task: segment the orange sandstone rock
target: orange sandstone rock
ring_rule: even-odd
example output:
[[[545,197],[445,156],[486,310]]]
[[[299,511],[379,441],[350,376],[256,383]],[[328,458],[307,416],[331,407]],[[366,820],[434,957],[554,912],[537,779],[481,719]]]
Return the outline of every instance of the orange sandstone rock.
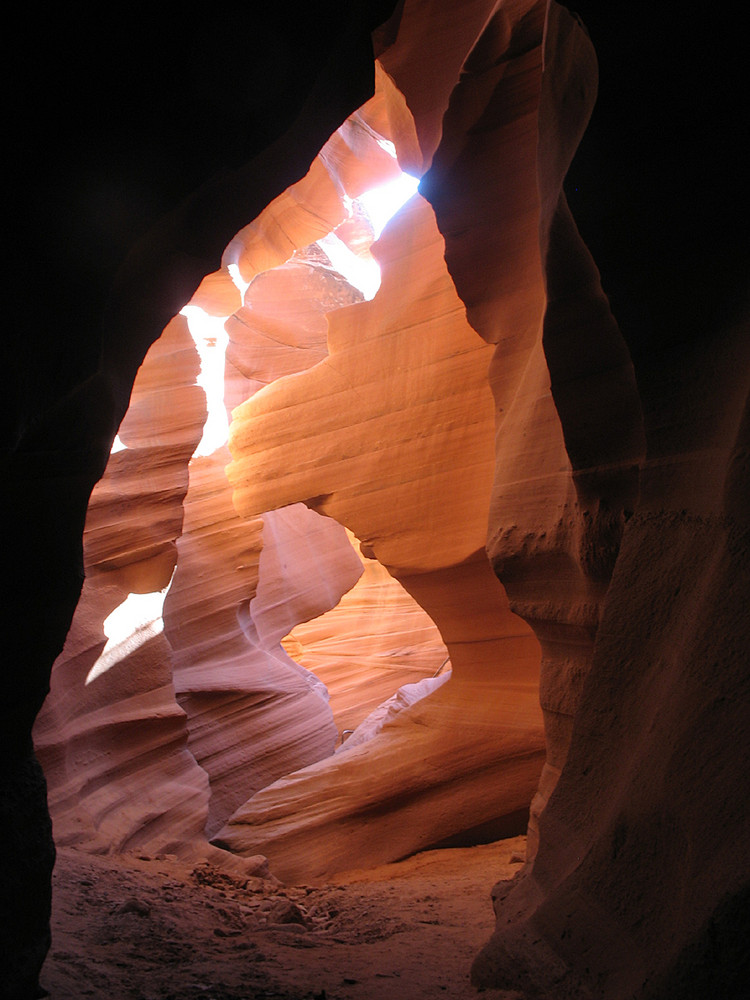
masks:
[[[302,877],[404,853],[522,812],[537,783],[543,745],[537,697],[538,647],[529,627],[510,613],[502,588],[490,571],[483,550],[494,461],[494,410],[486,371],[492,350],[469,328],[443,260],[443,247],[429,207],[416,195],[386,230],[374,250],[384,273],[376,298],[329,314],[328,357],[308,371],[268,386],[234,411],[230,442],[234,460],[228,470],[237,509],[245,516],[300,500],[347,525],[361,539],[364,552],[376,556],[421,604],[440,628],[454,667],[451,679],[435,693],[402,714],[371,742],[300,772],[255,795],[217,836],[216,843],[242,853],[257,853],[260,844],[285,877]],[[354,835],[352,816],[373,812],[367,836]],[[410,746],[419,748],[420,765],[396,766]],[[481,804],[479,787],[496,787],[496,793]],[[410,822],[401,813],[401,800],[408,805]],[[390,805],[375,803],[387,790]]]

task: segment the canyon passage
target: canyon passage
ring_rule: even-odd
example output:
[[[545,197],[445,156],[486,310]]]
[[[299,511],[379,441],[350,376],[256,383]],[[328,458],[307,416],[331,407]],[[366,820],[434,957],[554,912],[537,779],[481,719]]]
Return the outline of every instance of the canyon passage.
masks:
[[[726,19],[535,2],[358,1],[268,11],[205,12],[194,19],[116,10],[117,32],[82,14],[23,15],[9,69],[24,95],[9,106],[9,371],[3,403],[3,693],[0,735],[2,998],[111,994],[116,967],[123,996],[398,996],[436,995],[615,1000],[747,996],[748,839],[743,779],[748,756],[748,335],[745,105],[736,33]],[[415,184],[381,232],[368,194],[408,174]],[[202,944],[197,965],[184,948],[192,925]],[[361,971],[345,974],[345,948],[356,948]],[[234,966],[235,950],[254,970],[247,981]]]

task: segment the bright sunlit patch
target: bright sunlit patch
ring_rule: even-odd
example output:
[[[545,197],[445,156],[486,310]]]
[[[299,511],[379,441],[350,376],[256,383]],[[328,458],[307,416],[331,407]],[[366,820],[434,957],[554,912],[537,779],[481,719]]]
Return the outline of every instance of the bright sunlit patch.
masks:
[[[206,394],[208,414],[202,438],[193,456],[208,456],[225,444],[228,438],[228,419],[224,402],[224,377],[225,355],[229,337],[225,328],[226,317],[211,316],[198,307],[189,304],[182,309],[201,359],[201,373],[197,381]],[[374,297],[380,285],[380,270],[374,258],[368,254],[359,255],[353,252],[333,232],[318,242],[337,271],[369,301]],[[379,238],[386,224],[415,192],[419,182],[418,178],[402,173],[399,177],[362,195],[358,200],[367,213],[373,228],[375,239]],[[242,279],[237,264],[229,264],[228,269],[231,279],[244,296],[249,284]],[[395,157],[395,150],[390,142],[383,145]],[[120,441],[118,448],[125,446]]]
[[[240,292],[243,300],[250,283],[244,280],[242,277],[238,263],[229,263],[227,266],[227,270],[234,285]]]
[[[197,306],[187,305],[180,311],[187,319],[189,329],[201,358],[201,372],[197,381],[206,394],[208,415],[201,440],[193,456],[209,456],[228,440],[228,419],[224,402],[224,377],[225,355],[228,342],[228,335],[225,329],[226,318],[211,316]]]
[[[127,447],[122,441],[118,435],[116,435],[113,442],[110,453],[114,454],[120,451],[128,449]]]
[[[359,199],[360,203],[364,205],[371,219],[375,233],[375,239],[379,238],[386,224],[416,191],[419,183],[419,179],[402,172],[399,177],[392,181],[364,193]]]
[[[395,144],[390,140],[382,138],[377,140],[378,144],[381,148],[387,152],[395,159],[397,154]]]
[[[324,250],[334,268],[353,286],[361,291],[366,300],[371,300],[379,288],[381,279],[379,266],[374,258],[368,254],[364,256],[360,256],[352,252],[333,232],[319,241],[318,245]]]
[[[106,672],[119,662],[134,652],[147,641],[162,632],[164,627],[162,615],[163,606],[169,585],[162,590],[145,594],[132,593],[103,621],[103,630],[108,640],[102,652],[90,670],[85,681],[86,686]]]
[[[380,285],[380,270],[376,260],[370,255],[359,255],[352,252],[333,232],[317,242],[324,251],[336,270],[353,286],[359,289],[368,302],[374,297]],[[359,197],[358,202],[365,210],[373,227],[374,237],[377,241],[388,222],[417,189],[419,179],[403,173],[398,178],[363,194]]]

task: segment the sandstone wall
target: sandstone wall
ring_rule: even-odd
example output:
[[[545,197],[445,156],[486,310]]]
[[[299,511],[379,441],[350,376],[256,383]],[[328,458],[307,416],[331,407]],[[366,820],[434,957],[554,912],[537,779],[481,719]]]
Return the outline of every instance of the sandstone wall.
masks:
[[[62,649],[82,584],[82,536],[89,494],[103,471],[138,368],[147,350],[208,274],[215,271],[229,239],[283,190],[303,176],[326,138],[373,93],[371,32],[391,15],[391,5],[367,2],[299,12],[277,6],[256,24],[249,9],[232,18],[205,11],[200,30],[165,7],[151,10],[148,23],[115,4],[107,14],[119,27],[114,33],[99,20],[50,9],[41,20],[31,9],[17,12],[16,42],[7,55],[6,71],[25,96],[7,104],[6,137],[15,154],[9,166],[6,238],[13,250],[8,266],[8,391],[3,394],[2,447],[3,604],[2,793],[0,927],[8,963],[6,993],[11,998],[32,996],[46,948],[52,852],[41,778],[31,750],[31,726],[47,692],[51,665]],[[273,59],[281,37],[293,58]]]
[[[386,229],[373,250],[382,270],[382,284],[374,299],[329,313],[328,356],[303,374],[278,381],[235,409],[229,437],[233,461],[228,470],[237,510],[245,516],[300,500],[351,528],[366,554],[377,557],[437,623],[454,667],[449,683],[385,727],[373,742],[299,772],[255,795],[217,836],[216,843],[242,853],[266,852],[283,877],[300,878],[399,856],[426,845],[523,815],[538,780],[543,744],[538,707],[538,646],[528,626],[510,612],[502,586],[490,574],[484,549],[494,463],[495,419],[487,373],[492,351],[473,332],[445,264],[443,243],[430,206],[416,194]],[[385,135],[409,156],[421,123],[402,112]],[[393,84],[384,79],[385,97],[394,104]],[[408,754],[416,760],[408,769],[396,764]]]
[[[205,413],[205,399],[195,382],[199,360],[185,320],[177,316],[153,348],[135,382],[128,412],[118,431],[123,448],[112,455],[105,474],[92,492],[84,534],[85,584],[64,649],[52,674],[50,695],[35,724],[35,746],[46,775],[57,843],[82,843],[102,851],[131,847],[173,848],[200,835],[207,794],[205,777],[185,748],[185,720],[174,700],[171,651],[162,631],[159,602],[145,609],[122,631],[104,623],[128,601],[167,590],[176,562],[175,540],[180,533],[189,457],[200,439]]]
[[[565,137],[575,135],[576,115],[594,69],[585,30],[555,8],[548,21],[539,144],[547,291],[544,344],[553,392],[583,514],[581,564],[595,580],[614,563],[582,677],[554,671],[555,686],[573,710],[567,758],[556,789],[539,819],[539,852],[518,883],[494,888],[497,930],[474,964],[474,982],[546,997],[699,997],[709,989],[734,998],[745,994],[749,971],[742,943],[747,927],[746,809],[736,796],[734,761],[747,756],[747,616],[741,609],[747,594],[747,419],[748,377],[746,283],[747,250],[731,203],[738,165],[732,137],[737,106],[730,81],[738,66],[720,28],[658,17],[649,21],[638,85],[617,58],[626,24],[602,18],[592,9],[582,11],[601,59],[599,105],[566,189],[612,305],[610,316],[562,195],[556,207],[546,182],[567,160]],[[682,69],[688,62],[716,66],[711,85]],[[489,546],[497,572],[506,577],[506,556],[497,534]],[[642,453],[637,481],[628,465]],[[718,156],[724,165],[716,175],[709,166]],[[632,369],[622,361],[626,346],[633,360]]]
[[[391,80],[379,69],[375,97],[330,138],[308,173],[233,239],[223,257],[228,270],[206,277],[191,302],[216,314],[229,310],[224,402],[250,397],[234,412],[231,477],[243,480],[232,507],[225,448],[194,456],[205,416],[195,351],[182,316],[169,325],[194,367],[183,372],[168,352],[169,332],[151,349],[140,370],[115,451],[92,497],[84,537],[88,579],[66,647],[55,666],[52,695],[36,726],[36,743],[48,776],[57,841],[103,851],[129,847],[194,852],[204,831],[211,837],[240,808],[216,842],[244,855],[268,854],[277,873],[304,878],[375,860],[393,859],[432,842],[520,830],[539,775],[543,744],[538,705],[538,646],[529,628],[512,614],[483,553],[493,465],[494,418],[486,371],[491,351],[468,326],[443,259],[444,248],[429,206],[416,195],[374,248],[384,274],[380,291],[367,303],[309,240],[335,232],[360,258],[369,254],[373,233],[350,199],[399,172],[384,140],[411,149],[415,126]],[[330,756],[344,734],[406,682],[431,676],[451,661],[450,682],[367,743],[335,760]],[[168,589],[160,614],[100,657],[105,619],[129,595]],[[143,755],[147,728],[172,732],[189,777],[175,777],[172,741]],[[295,831],[280,841],[273,829],[250,829],[249,816],[272,814],[269,796]],[[121,714],[126,703],[131,735],[103,721]],[[293,778],[305,791],[289,797],[285,776],[311,765]],[[369,579],[323,619],[363,572]],[[153,770],[136,795],[140,759]],[[287,651],[299,651],[318,676],[299,666]],[[361,827],[358,817],[375,808],[382,817]],[[341,525],[359,533],[359,558]],[[176,819],[169,801],[181,797],[184,816]],[[247,287],[241,299],[228,268]],[[415,752],[413,773],[398,763]],[[333,689],[335,717],[322,678]]]
[[[378,860],[514,820],[533,798],[529,862],[516,882],[494,888],[498,928],[474,964],[474,982],[536,997],[656,998],[743,995],[747,981],[747,821],[741,789],[747,755],[747,227],[741,204],[747,165],[736,133],[746,118],[735,25],[721,14],[578,4],[589,32],[563,8],[548,2],[409,0],[397,7],[359,2],[288,11],[276,4],[270,30],[205,15],[202,31],[179,31],[160,8],[148,30],[128,16],[105,46],[94,22],[29,23],[37,74],[22,45],[8,57],[27,100],[11,104],[11,286],[9,416],[3,430],[4,659],[0,735],[2,912],[9,999],[32,996],[45,949],[52,847],[30,735],[83,585],[83,595],[36,732],[62,837],[96,848],[208,849],[203,828],[242,855],[265,850],[289,878]],[[301,566],[326,560],[328,607],[360,571],[343,524],[432,618],[451,656],[451,679],[400,714],[372,740],[321,760],[338,740],[332,714],[278,645],[285,631],[326,604],[291,573],[289,603],[247,582],[267,552],[280,567],[291,551],[282,524],[288,512],[306,540],[324,532]],[[372,302],[343,301],[326,274],[294,254],[345,220],[348,198],[394,167],[377,138],[394,141],[401,165],[422,176],[420,192],[379,241],[383,288]],[[176,314],[200,286],[201,301],[233,311],[226,400],[235,409],[230,473],[236,508],[229,507],[218,456],[186,465],[200,432],[193,355]],[[139,646],[115,662],[102,623],[129,593],[161,591],[178,561],[163,632],[144,611]],[[241,719],[260,715],[265,733],[289,717],[264,696],[269,673],[292,682],[292,737],[255,762]],[[135,391],[130,444],[104,469],[146,350],[167,329],[155,351],[180,357],[172,378]],[[327,319],[301,291],[307,280],[338,309]],[[262,362],[242,345],[246,330],[272,347]],[[318,150],[374,91],[373,44],[380,61],[376,98]],[[256,293],[241,303],[227,279],[230,269]],[[242,804],[245,773],[258,792]]]

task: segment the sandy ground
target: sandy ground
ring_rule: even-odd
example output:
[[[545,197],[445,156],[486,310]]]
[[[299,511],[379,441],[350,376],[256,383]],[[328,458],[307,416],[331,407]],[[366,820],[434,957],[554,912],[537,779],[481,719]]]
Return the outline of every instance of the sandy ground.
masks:
[[[54,1000],[80,1000],[83,996],[111,1000],[381,1000],[475,1000],[477,993],[468,981],[471,961],[494,928],[490,894],[493,883],[516,875],[525,847],[525,837],[472,848],[431,851],[374,870],[346,873],[320,886],[282,886],[273,880],[231,876],[209,864],[186,864],[173,858],[101,857],[60,849],[54,879],[53,941],[40,981]],[[488,999],[505,995],[492,989],[482,995]]]

